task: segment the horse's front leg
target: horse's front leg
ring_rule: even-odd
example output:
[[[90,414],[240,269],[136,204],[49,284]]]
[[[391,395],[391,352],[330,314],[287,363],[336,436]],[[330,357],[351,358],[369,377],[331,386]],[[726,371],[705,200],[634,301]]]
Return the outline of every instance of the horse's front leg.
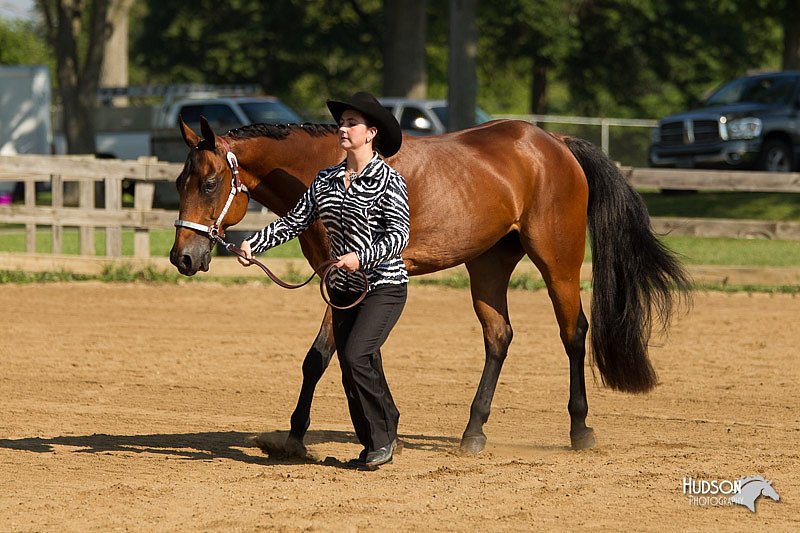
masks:
[[[291,427],[285,447],[288,452],[302,455],[305,451],[303,440],[310,423],[310,413],[315,387],[327,368],[335,349],[335,345],[333,337],[330,307],[327,307],[319,332],[313,344],[307,353],[302,366],[303,376],[303,382],[296,407],[291,417]]]

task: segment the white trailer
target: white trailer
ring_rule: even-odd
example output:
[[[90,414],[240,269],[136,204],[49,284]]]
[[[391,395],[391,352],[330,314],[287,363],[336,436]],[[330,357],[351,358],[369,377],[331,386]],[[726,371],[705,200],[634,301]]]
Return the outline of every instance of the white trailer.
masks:
[[[48,67],[38,65],[28,66],[12,66],[0,65],[0,155],[37,154],[50,154],[52,149],[51,96],[51,83]],[[0,182],[0,200],[7,201],[15,186],[14,182]]]

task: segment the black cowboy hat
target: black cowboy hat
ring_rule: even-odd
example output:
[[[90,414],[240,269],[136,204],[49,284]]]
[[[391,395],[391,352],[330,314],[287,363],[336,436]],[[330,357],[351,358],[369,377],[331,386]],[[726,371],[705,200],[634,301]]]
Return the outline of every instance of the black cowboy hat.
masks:
[[[378,129],[377,147],[383,157],[389,157],[395,154],[400,148],[402,141],[402,132],[399,124],[392,113],[381,105],[371,93],[361,91],[354,94],[346,101],[327,100],[327,105],[333,117],[338,125],[343,111],[350,109],[360,112],[367,118],[371,125]]]

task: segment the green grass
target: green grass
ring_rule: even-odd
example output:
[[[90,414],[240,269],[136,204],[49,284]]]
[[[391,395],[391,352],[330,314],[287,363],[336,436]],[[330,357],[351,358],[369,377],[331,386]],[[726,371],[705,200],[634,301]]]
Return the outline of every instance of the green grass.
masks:
[[[0,252],[16,252],[20,253],[26,251],[26,236],[23,228],[4,227],[0,232]],[[164,257],[168,256],[175,234],[174,230],[152,230],[150,234],[150,252],[152,257]],[[64,228],[62,235],[62,253],[66,255],[79,255],[79,232],[77,228]],[[50,229],[37,229],[36,253],[52,253],[52,235]],[[122,230],[122,256],[133,256],[133,246],[134,234],[133,230]],[[99,256],[105,256],[105,230],[96,228],[94,235],[94,244],[95,254]]]
[[[800,222],[800,194],[784,193],[736,192],[709,192],[702,191],[695,193],[679,193],[669,194],[654,192],[641,192],[651,216],[656,217],[725,218]]]
[[[673,236],[665,236],[660,238],[668,248],[678,255],[681,262],[691,265],[744,266],[765,267],[800,267],[800,241],[789,241],[749,239]],[[585,261],[589,262],[592,258],[591,249],[587,238]]]
[[[651,216],[718,218],[788,221],[800,222],[800,194],[786,193],[737,192],[701,191],[697,192],[677,191],[673,193],[664,193],[652,190],[639,191],[646,203]],[[37,194],[36,205],[49,206],[51,202],[51,194],[48,190]],[[133,197],[127,193],[123,195],[123,207],[133,207]]]
[[[729,238],[707,238],[667,236],[662,240],[670,249],[677,253],[685,264],[704,265],[795,267],[800,266],[800,242],[794,241],[753,240]],[[167,257],[174,238],[174,230],[151,230],[151,257]],[[23,229],[15,230],[5,229],[0,234],[0,252],[12,252],[21,253],[25,251],[25,237]],[[303,258],[298,240],[294,240],[268,251],[263,257],[282,258]],[[63,253],[69,255],[77,255],[79,251],[78,231],[65,229],[63,237]],[[51,253],[51,233],[45,229],[37,232],[37,253]],[[123,256],[133,256],[133,231],[123,231]],[[105,232],[98,229],[95,233],[95,252],[99,257],[105,254]],[[586,254],[586,261],[591,261],[591,250],[587,241]]]
[[[644,191],[642,195],[652,216],[699,217],[715,217],[788,221],[800,221],[800,194],[732,192],[700,192],[693,194],[667,194]],[[757,266],[794,267],[800,266],[800,242],[738,239],[730,238],[706,238],[667,236],[662,239],[666,245],[680,255],[684,263],[699,265]],[[6,225],[0,231],[0,252],[25,252],[25,236],[23,227]],[[150,232],[150,252],[152,257],[166,257],[172,245],[175,232],[171,230],[154,230]],[[299,241],[294,240],[268,251],[264,256],[276,258],[302,258]],[[79,251],[78,230],[73,228],[65,228],[63,236],[63,254],[77,255]],[[37,253],[51,253],[51,235],[49,229],[41,228],[37,233]],[[122,256],[133,256],[133,230],[123,230]],[[95,253],[101,257],[105,252],[105,232],[99,228],[95,233]],[[591,252],[587,243],[586,260],[591,261]],[[456,285],[463,282],[451,280]]]
[[[214,282],[229,285],[254,284],[268,285],[272,283],[268,278],[247,278],[243,277],[229,278],[220,278],[209,276],[186,278],[170,270],[161,271],[150,267],[137,270],[127,265],[107,266],[100,275],[86,275],[67,272],[41,272],[37,273],[0,270],[0,284],[18,284],[89,281],[118,282],[141,282],[155,284],[203,283]],[[800,294],[800,285],[781,285],[775,286],[757,285],[707,284],[696,284],[694,289],[721,292],[754,292],[782,294]],[[460,289],[469,288],[468,277],[460,273],[448,277],[438,278],[412,278],[410,284],[415,285],[442,286]],[[526,274],[512,276],[509,287],[514,290],[538,291],[546,288],[543,281],[534,278]],[[284,278],[287,282],[298,283],[305,280],[302,276],[291,273]],[[591,282],[581,282],[581,289],[586,291],[591,290]]]
[[[783,241],[752,239],[721,238],[673,237],[668,236],[663,238],[663,242],[672,250],[679,254],[681,261],[687,264],[698,265],[778,267],[800,267],[800,241]]]
[[[26,250],[26,239],[24,227],[6,225],[0,229],[0,252],[10,252],[21,253]],[[172,246],[175,234],[175,230],[150,230],[150,257],[167,257]],[[66,255],[79,255],[79,232],[77,228],[65,228],[62,235],[62,253]],[[268,251],[264,256],[279,258],[297,258],[302,257],[299,241],[294,240]],[[52,253],[52,237],[50,229],[37,229],[36,248],[36,253]],[[122,230],[122,256],[133,256],[133,246],[134,234],[133,230]],[[95,229],[95,254],[99,256],[105,256],[105,232],[103,228]]]

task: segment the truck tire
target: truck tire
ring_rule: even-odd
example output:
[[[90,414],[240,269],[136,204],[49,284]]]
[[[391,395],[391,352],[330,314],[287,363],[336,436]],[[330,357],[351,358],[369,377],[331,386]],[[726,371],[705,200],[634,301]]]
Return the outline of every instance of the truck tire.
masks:
[[[769,139],[764,143],[761,154],[759,169],[772,172],[791,172],[793,164],[792,158],[793,158],[791,147],[788,142],[780,139]]]

